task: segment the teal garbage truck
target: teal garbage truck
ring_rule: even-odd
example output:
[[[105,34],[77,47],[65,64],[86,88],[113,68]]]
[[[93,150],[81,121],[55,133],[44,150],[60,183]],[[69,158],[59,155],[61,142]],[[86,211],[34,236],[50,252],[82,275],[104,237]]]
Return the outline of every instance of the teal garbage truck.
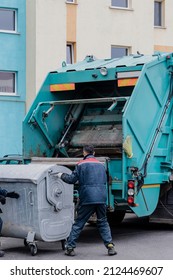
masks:
[[[83,145],[92,144],[95,148],[96,156],[105,165],[107,172],[107,209],[109,220],[113,223],[122,221],[126,212],[133,212],[139,217],[148,216],[152,221],[159,222],[173,223],[173,88],[173,53],[155,53],[151,55],[144,55],[138,54],[112,59],[97,59],[90,54],[82,61],[68,66],[64,61],[61,68],[49,73],[44,82],[23,122],[23,151],[24,157],[29,158],[34,162],[54,162],[69,168],[73,170],[77,162],[81,159]],[[77,198],[77,187],[74,194]]]

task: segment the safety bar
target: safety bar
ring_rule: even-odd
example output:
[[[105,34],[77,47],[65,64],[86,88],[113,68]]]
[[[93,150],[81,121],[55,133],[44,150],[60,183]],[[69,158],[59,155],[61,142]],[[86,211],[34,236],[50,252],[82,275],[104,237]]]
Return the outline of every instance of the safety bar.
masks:
[[[116,106],[117,102],[126,101],[130,98],[128,97],[109,97],[105,98],[101,98],[83,99],[67,100],[51,101],[39,102],[37,106],[33,112],[28,122],[29,123],[33,121],[33,117],[34,117],[41,106],[45,105],[49,105],[51,106],[51,110],[50,107],[47,112],[43,112],[43,119],[48,116],[48,114],[55,108],[53,107],[57,105],[74,104],[78,104],[101,103],[110,102],[114,103],[107,109],[110,110],[111,110]]]

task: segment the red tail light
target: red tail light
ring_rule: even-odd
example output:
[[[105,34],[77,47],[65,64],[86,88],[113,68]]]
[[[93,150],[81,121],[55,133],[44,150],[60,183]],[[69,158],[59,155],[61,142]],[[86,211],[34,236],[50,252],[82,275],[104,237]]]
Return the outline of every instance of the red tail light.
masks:
[[[128,183],[128,188],[134,188],[135,186],[135,182],[131,180],[129,180]]]
[[[129,205],[133,206],[134,202],[134,197],[130,196],[129,195],[127,200]]]
[[[134,200],[135,188],[135,181],[131,180],[129,180],[128,183],[128,190],[127,195],[128,193],[127,201],[130,207],[131,206],[135,206]]]

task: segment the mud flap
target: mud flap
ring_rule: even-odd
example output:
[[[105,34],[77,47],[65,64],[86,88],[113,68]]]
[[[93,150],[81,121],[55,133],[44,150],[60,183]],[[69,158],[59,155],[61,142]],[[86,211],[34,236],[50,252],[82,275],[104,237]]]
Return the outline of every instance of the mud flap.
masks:
[[[160,185],[156,184],[152,184],[154,185],[144,185],[136,196],[135,199],[135,201],[136,207],[130,207],[132,210],[138,217],[147,216],[151,215],[155,210],[157,206],[159,200],[160,190]]]

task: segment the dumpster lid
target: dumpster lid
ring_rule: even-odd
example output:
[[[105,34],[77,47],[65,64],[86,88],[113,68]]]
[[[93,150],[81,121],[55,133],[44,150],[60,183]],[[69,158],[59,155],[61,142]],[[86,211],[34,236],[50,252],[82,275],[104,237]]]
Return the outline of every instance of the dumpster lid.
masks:
[[[35,184],[36,184],[40,181],[45,177],[46,177],[48,171],[56,172],[57,166],[56,164],[52,165],[53,164],[35,164],[31,163],[33,164],[21,165],[1,165],[0,170],[0,182],[17,182],[15,181],[22,182],[26,182],[30,181]]]

